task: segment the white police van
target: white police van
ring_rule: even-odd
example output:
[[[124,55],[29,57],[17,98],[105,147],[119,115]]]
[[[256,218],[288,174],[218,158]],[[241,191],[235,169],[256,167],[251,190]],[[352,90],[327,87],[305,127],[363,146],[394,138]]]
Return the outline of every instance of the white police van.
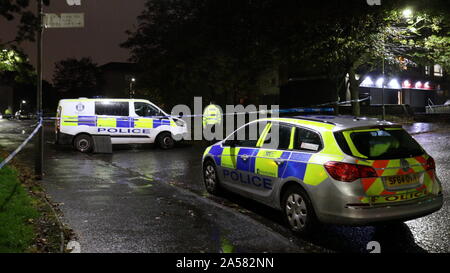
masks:
[[[171,117],[158,107],[149,101],[141,99],[96,99],[81,98],[77,99],[66,99],[60,100],[57,110],[56,128],[56,144],[69,144],[73,145],[75,149],[81,152],[89,152],[93,150],[94,146],[93,136],[111,136],[111,144],[124,144],[157,143],[161,148],[166,149],[172,148],[175,143],[175,139],[179,140],[183,135],[187,133],[187,127],[183,120]]]

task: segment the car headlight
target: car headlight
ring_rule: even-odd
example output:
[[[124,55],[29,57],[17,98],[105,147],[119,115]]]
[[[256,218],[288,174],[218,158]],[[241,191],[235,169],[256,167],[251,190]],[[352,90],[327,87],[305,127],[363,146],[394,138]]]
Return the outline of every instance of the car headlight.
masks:
[[[185,122],[182,120],[176,120],[175,122],[177,126],[182,127],[186,126],[185,125]]]

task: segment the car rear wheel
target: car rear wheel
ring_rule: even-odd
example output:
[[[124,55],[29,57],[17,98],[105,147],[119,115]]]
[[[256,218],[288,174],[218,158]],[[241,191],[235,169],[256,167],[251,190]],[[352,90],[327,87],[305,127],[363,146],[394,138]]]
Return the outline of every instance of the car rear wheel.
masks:
[[[91,136],[84,134],[83,134],[75,137],[74,142],[74,148],[79,151],[85,153],[91,152],[93,149],[93,141]]]
[[[299,234],[306,234],[310,232],[317,223],[317,222],[311,201],[305,191],[299,186],[292,186],[287,189],[282,198],[282,209],[284,218],[291,230]]]
[[[220,189],[219,180],[215,165],[214,164],[211,160],[207,160],[204,164],[203,171],[203,175],[205,187],[209,194],[217,195],[220,193]]]
[[[157,143],[160,148],[165,150],[173,148],[175,145],[175,141],[172,136],[171,133],[167,132],[165,132],[158,135],[157,139]]]

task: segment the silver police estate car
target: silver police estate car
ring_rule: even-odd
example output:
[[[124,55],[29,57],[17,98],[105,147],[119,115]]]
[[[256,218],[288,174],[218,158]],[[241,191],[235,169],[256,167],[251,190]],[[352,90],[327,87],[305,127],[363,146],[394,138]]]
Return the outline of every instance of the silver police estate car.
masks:
[[[356,225],[366,225],[380,222],[403,221],[423,216],[439,210],[443,203],[441,184],[436,174],[434,160],[422,148],[400,125],[375,119],[338,116],[279,118],[258,120],[245,125],[223,140],[207,148],[203,156],[203,173],[205,186],[208,192],[216,195],[223,188],[281,210],[288,224],[292,230],[303,233],[311,231],[317,222]],[[257,134],[251,137],[251,127],[258,127]]]

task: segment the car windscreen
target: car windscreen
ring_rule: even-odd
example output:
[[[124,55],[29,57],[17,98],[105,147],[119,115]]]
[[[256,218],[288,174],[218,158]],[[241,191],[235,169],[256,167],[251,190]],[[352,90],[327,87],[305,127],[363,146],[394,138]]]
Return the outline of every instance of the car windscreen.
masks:
[[[412,157],[421,155],[425,152],[421,147],[407,132],[400,128],[386,128],[382,129],[360,130],[352,130],[335,133],[336,138],[341,148],[346,153],[358,157],[370,159],[395,159]]]

